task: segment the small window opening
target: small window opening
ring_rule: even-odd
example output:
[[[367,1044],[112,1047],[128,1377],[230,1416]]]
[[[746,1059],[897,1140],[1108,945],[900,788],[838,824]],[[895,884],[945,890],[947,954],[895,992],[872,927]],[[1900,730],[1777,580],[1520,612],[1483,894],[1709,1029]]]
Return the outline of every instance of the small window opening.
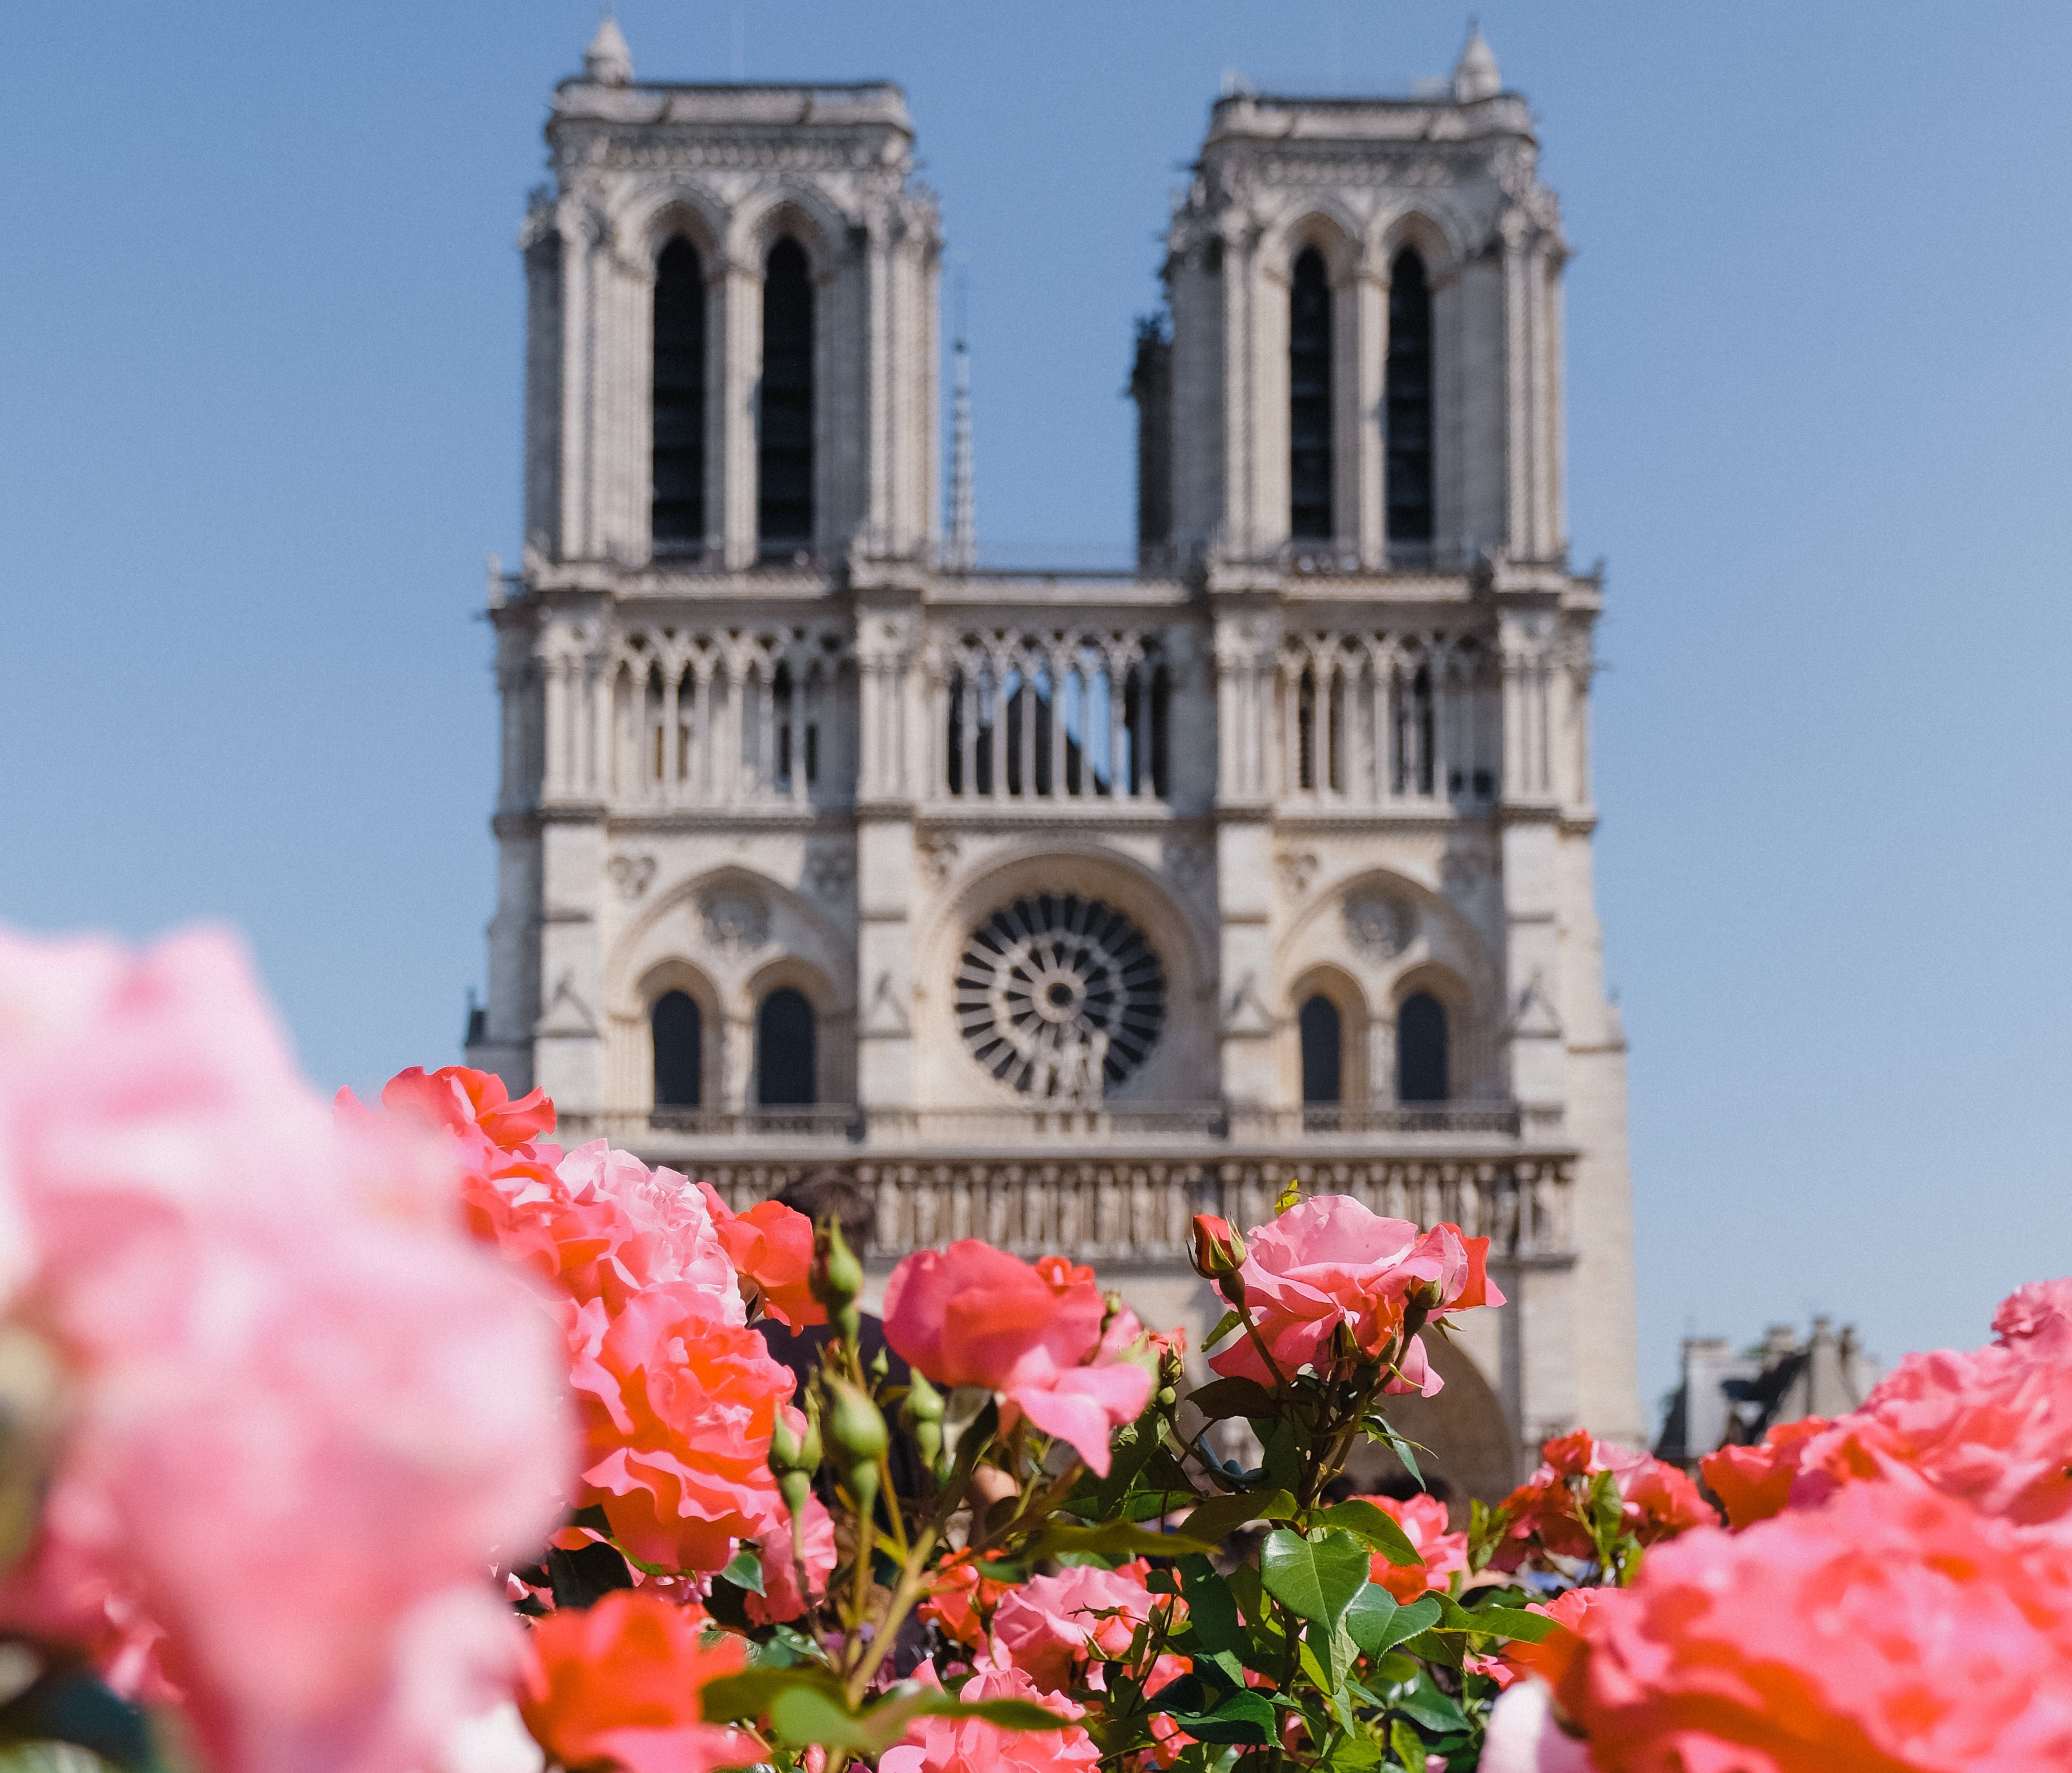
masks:
[[[1450,1100],[1447,1013],[1437,998],[1429,992],[1420,991],[1405,999],[1397,1014],[1398,1100],[1405,1102],[1441,1102]]]
[[[1302,1101],[1306,1104],[1336,1104],[1342,1100],[1342,1022],[1339,1010],[1329,999],[1320,994],[1312,995],[1302,1005],[1298,1016],[1302,1081]]]
[[[766,1106],[811,1105],[816,1101],[816,1035],[815,1015],[808,1000],[797,990],[785,987],[771,993],[763,1001],[758,1016],[756,1064],[758,1103]]]
[[[673,990],[657,999],[652,1013],[655,1103],[658,1106],[695,1106],[700,1104],[701,1081],[701,1016],[697,1003],[685,991]]]

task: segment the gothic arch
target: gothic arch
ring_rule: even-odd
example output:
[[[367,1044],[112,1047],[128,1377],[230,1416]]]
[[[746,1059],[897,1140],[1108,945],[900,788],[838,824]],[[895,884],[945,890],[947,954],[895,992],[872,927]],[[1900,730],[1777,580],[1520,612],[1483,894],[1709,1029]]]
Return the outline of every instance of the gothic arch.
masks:
[[[1402,999],[1428,987],[1448,1011],[1450,1078],[1457,1098],[1488,1098],[1503,1094],[1496,1044],[1503,1011],[1500,973],[1476,926],[1443,896],[1406,874],[1367,868],[1321,883],[1276,946],[1276,977],[1298,980],[1322,968],[1339,968],[1359,982],[1366,1006],[1367,1100],[1374,1103],[1392,1101],[1395,1090],[1395,1019]]]
[[[709,285],[715,281],[724,264],[727,220],[726,206],[713,193],[697,186],[674,185],[641,193],[617,220],[621,238],[641,243],[641,257],[651,277],[660,253],[673,238],[688,239],[698,253]]]
[[[771,249],[787,235],[796,240],[805,255],[810,275],[816,285],[826,285],[841,270],[837,243],[846,239],[849,220],[820,192],[808,185],[787,181],[768,193],[745,203],[734,213],[732,236],[743,259],[753,265],[758,280]]]
[[[853,1012],[854,955],[846,938],[812,900],[765,875],[734,863],[686,876],[656,894],[611,943],[605,971],[606,1089],[610,1107],[638,1110],[646,1106],[652,1086],[644,987],[672,967],[706,981],[712,1013],[703,1032],[709,1084],[705,1101],[714,1108],[742,1106],[750,1078],[757,983],[771,990],[774,967],[791,963],[814,978],[828,1018],[822,1053],[845,1056],[851,1047],[847,1029]],[[827,1100],[844,1101],[851,1083],[839,1061]]]
[[[682,991],[697,1006],[701,1020],[699,1106],[708,1106],[718,1100],[722,1079],[722,1033],[725,1020],[721,996],[707,973],[686,960],[672,957],[647,969],[635,987],[640,1005],[634,1063],[635,1074],[647,1083],[646,1094],[633,1106],[651,1110],[654,1107],[652,1018],[656,1003],[669,991]]]
[[[1372,1016],[1367,995],[1357,978],[1345,967],[1326,960],[1309,966],[1296,976],[1278,1021],[1283,1053],[1284,1084],[1289,1102],[1304,1102],[1303,1077],[1304,1059],[1301,1020],[1305,1006],[1313,996],[1323,996],[1338,1012],[1340,1047],[1338,1105],[1348,1107],[1363,1106],[1371,1098],[1368,1049]]]
[[[964,946],[976,928],[1015,898],[1045,893],[1098,900],[1123,913],[1149,938],[1165,974],[1166,1010],[1162,1030],[1141,1066],[1112,1093],[1116,1104],[1207,1100],[1217,1089],[1213,954],[1191,912],[1152,868],[1120,852],[1093,843],[1030,840],[991,854],[948,891],[915,946],[915,1095],[921,1106],[980,1108],[1026,1104],[1030,1099],[990,1077],[965,1049],[954,1012],[955,982]]]
[[[1440,212],[1413,207],[1399,210],[1379,221],[1371,236],[1374,263],[1385,273],[1405,247],[1416,250],[1423,261],[1428,277],[1435,288],[1451,277],[1467,256],[1467,246],[1457,218],[1445,217]]]
[[[1345,288],[1358,268],[1364,230],[1359,220],[1346,204],[1330,195],[1321,195],[1311,199],[1309,206],[1274,227],[1261,244],[1259,262],[1285,285],[1291,280],[1294,262],[1305,249],[1314,247],[1322,257],[1334,292]]]
[[[1420,1455],[1420,1473],[1437,1489],[1443,1484],[1454,1525],[1465,1527],[1470,1500],[1499,1502],[1517,1481],[1517,1439],[1496,1390],[1475,1361],[1458,1343],[1429,1332],[1424,1337],[1429,1363],[1445,1382],[1440,1393],[1429,1399],[1416,1394],[1389,1397],[1385,1411],[1389,1422],[1406,1439],[1429,1451]],[[1347,1471],[1360,1491],[1388,1486],[1383,1493],[1414,1494],[1415,1484],[1390,1451],[1382,1443],[1363,1441],[1348,1462]]]
[[[753,1040],[763,1004],[774,993],[788,989],[805,998],[815,1017],[815,1077],[816,1100],[820,1104],[839,1104],[853,1100],[855,1081],[853,1073],[853,1028],[847,993],[819,965],[796,954],[779,954],[756,966],[743,982],[741,996]],[[758,1080],[752,1061],[747,1094],[751,1104],[758,1099]]]

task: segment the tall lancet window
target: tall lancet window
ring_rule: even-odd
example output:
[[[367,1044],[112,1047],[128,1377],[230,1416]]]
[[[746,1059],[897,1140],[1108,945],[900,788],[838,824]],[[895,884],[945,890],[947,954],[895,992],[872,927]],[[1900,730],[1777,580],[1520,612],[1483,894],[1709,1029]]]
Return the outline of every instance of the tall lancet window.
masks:
[[[759,538],[765,548],[808,546],[813,535],[814,419],[814,294],[805,253],[796,240],[787,236],[776,242],[767,260],[763,296],[763,356],[760,394],[758,519]]]
[[[1304,250],[1295,261],[1292,285],[1289,339],[1290,535],[1296,539],[1328,539],[1334,535],[1332,404],[1332,297],[1322,254],[1313,246]]]
[[[1397,254],[1391,270],[1388,347],[1385,384],[1387,536],[1391,542],[1429,544],[1434,536],[1433,408],[1433,326],[1430,289],[1423,260],[1414,249],[1406,248]]]
[[[653,304],[652,355],[652,537],[658,549],[679,549],[701,545],[705,539],[705,291],[700,257],[689,241],[679,236],[668,242],[657,261]]]

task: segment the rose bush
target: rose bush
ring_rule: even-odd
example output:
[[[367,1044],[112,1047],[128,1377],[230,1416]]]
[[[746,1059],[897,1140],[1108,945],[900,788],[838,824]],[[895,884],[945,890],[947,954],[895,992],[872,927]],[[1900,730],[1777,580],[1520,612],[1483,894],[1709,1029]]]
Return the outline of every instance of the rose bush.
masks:
[[[0,1706],[0,1740],[83,1739],[131,1772],[700,1773],[749,1764],[793,1773],[1346,1767],[1379,1773],[2025,1772],[2072,1763],[2072,1282],[2037,1283],[2004,1302],[1987,1348],[1909,1357],[1848,1417],[1786,1425],[1704,1463],[1728,1527],[1684,1472],[1578,1430],[1547,1442],[1540,1467],[1502,1503],[1456,1521],[1433,1496],[1344,1497],[1346,1459],[1372,1439],[1416,1471],[1389,1400],[1439,1389],[1429,1340],[1501,1299],[1482,1239],[1379,1217],[1352,1197],[1284,1196],[1268,1222],[1242,1231],[1204,1213],[1189,1238],[1197,1270],[1231,1307],[1208,1340],[1214,1383],[1186,1385],[1184,1336],[1146,1328],[1083,1266],[964,1242],[907,1258],[885,1284],[886,1348],[865,1357],[861,1266],[839,1228],[643,1164],[602,1142],[561,1150],[551,1102],[462,1067],[400,1073],[370,1108],[343,1093],[328,1111],[302,1083],[233,945],[203,935],[146,951],[0,938],[0,1629],[30,1685]],[[795,1371],[771,1356],[763,1324],[825,1328]]]

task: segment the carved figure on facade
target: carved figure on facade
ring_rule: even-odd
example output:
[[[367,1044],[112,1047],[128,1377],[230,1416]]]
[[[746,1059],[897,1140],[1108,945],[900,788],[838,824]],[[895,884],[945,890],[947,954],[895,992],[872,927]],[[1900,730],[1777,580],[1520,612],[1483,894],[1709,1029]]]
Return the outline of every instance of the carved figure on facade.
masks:
[[[769,939],[768,909],[761,897],[746,887],[734,885],[708,889],[699,896],[699,913],[705,941],[720,951],[738,958],[759,950]]]

